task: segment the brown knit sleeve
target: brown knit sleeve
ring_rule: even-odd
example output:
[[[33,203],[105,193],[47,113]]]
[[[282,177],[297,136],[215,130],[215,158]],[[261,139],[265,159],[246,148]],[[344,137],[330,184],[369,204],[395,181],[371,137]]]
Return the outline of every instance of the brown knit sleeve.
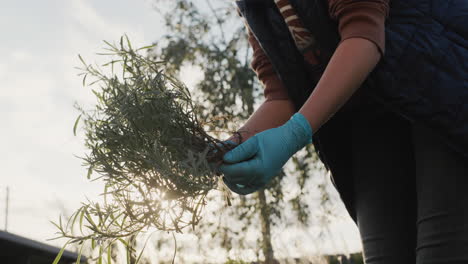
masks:
[[[389,0],[329,0],[329,10],[330,16],[338,21],[341,40],[357,37],[367,39],[376,44],[382,56],[385,54],[385,20],[388,16],[389,10]]]
[[[283,83],[278,76],[274,68],[269,59],[266,55],[255,37],[247,26],[248,34],[248,40],[253,50],[253,58],[251,64],[252,69],[255,71],[259,79],[264,87],[264,94],[266,101],[275,100],[285,100],[289,99],[286,88]]]

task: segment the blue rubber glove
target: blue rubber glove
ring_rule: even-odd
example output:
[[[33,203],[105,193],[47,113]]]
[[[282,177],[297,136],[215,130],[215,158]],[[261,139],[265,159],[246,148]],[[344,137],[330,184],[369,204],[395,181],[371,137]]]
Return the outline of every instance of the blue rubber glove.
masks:
[[[226,140],[221,143],[216,143],[216,145],[218,148],[222,148],[223,146],[223,144],[228,145],[237,146],[238,144],[233,141],[230,140]],[[213,143],[210,143],[209,146],[212,150],[213,148],[213,153],[217,153],[218,150],[215,148]]]
[[[218,152],[218,148],[222,148],[230,145],[232,147],[236,147],[238,144],[233,141],[229,140],[227,140],[220,143],[216,143],[216,146],[212,143],[209,144],[209,147],[212,154],[216,154]],[[209,165],[213,171],[214,171],[218,174],[220,174],[219,168],[218,167],[219,163],[217,164],[213,162],[214,163],[209,163]],[[226,146],[223,146],[224,145]],[[221,164],[221,161],[220,162]]]
[[[224,182],[231,190],[237,188],[243,188],[244,186],[240,184],[235,184],[230,182],[224,177],[222,178]],[[212,170],[216,171],[217,175],[219,175],[221,174],[218,164],[212,163],[210,163],[210,168],[211,166]],[[237,146],[238,144],[233,141],[229,140],[228,140],[221,142],[227,145]],[[212,149],[213,153],[217,153],[218,150],[214,147],[214,144],[210,143],[209,146]],[[218,148],[222,148],[223,147],[221,143],[216,143],[216,144]]]
[[[224,155],[223,159],[226,164],[222,165],[219,169],[224,175],[223,179],[229,188],[234,192],[244,195],[252,193],[264,187],[273,177],[279,173],[281,169],[288,160],[293,155],[299,150],[312,141],[312,130],[306,118],[301,113],[295,113],[290,120],[280,127],[269,129],[257,134]]]

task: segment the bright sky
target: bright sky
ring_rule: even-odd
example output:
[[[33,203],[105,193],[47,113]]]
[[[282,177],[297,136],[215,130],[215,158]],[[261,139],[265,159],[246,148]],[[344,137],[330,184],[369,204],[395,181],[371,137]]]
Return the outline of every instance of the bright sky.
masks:
[[[81,80],[75,67],[80,65],[76,54],[81,54],[88,62],[99,61],[97,53],[103,45],[102,40],[117,41],[121,35],[127,33],[136,47],[150,44],[161,35],[162,24],[152,7],[153,3],[149,0],[51,0],[35,1],[19,0],[17,1],[0,1],[0,91],[0,229],[4,229],[5,187],[10,186],[10,203],[8,231],[44,242],[54,234],[55,230],[48,220],[56,220],[59,214],[65,210],[70,213],[77,208],[85,196],[94,197],[102,191],[102,185],[86,181],[86,170],[76,156],[85,153],[82,138],[73,136],[72,128],[78,113],[72,106],[76,102],[82,104],[93,103],[93,97],[90,90],[81,86]],[[349,220],[332,226],[348,243],[348,248],[351,252],[360,250],[360,243],[356,227]],[[342,250],[347,250],[340,246],[336,246]]]

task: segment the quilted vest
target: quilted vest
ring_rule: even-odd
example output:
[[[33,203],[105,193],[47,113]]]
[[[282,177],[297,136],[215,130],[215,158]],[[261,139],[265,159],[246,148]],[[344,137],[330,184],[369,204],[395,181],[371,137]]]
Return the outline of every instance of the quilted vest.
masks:
[[[445,142],[468,158],[468,0],[391,0],[389,16],[386,21],[386,49],[385,54],[360,89],[365,89],[371,93],[373,98],[413,122],[423,124],[440,136]],[[241,0],[236,2],[241,15],[245,20],[286,87],[291,98],[299,110],[319,80],[310,74],[310,70],[320,76],[340,41],[337,23],[329,17],[327,0],[289,0],[302,22],[316,38],[320,56],[320,64],[310,68],[296,47],[282,16],[272,0]],[[320,137],[326,136],[323,130],[330,130],[326,123],[314,136],[314,143],[320,151]],[[346,174],[346,161],[342,159],[331,170],[342,174]],[[321,155],[319,150],[319,156],[327,167],[333,167],[335,157]]]

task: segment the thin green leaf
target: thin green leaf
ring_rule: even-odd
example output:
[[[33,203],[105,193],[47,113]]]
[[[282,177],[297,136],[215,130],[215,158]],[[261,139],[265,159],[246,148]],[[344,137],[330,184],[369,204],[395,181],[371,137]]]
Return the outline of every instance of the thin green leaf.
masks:
[[[132,47],[129,39],[127,35],[125,35],[125,38],[128,46],[131,51],[132,49]]]
[[[176,263],[175,262],[175,261],[177,250],[177,242],[174,232],[172,232],[172,234],[174,241],[174,252],[172,262],[172,264]]]
[[[99,255],[98,259],[97,264],[102,264],[102,257],[103,251],[102,250],[102,246],[100,246],[99,251]]]
[[[121,238],[118,238],[118,239],[125,247],[126,248],[130,247],[130,244],[129,246],[128,242]]]
[[[88,168],[87,177],[88,180],[92,178],[91,177],[93,170],[93,166],[91,166]]]
[[[80,231],[82,234],[83,232],[82,228],[83,226],[84,211],[84,210],[83,210],[80,215],[79,225]]]
[[[55,259],[52,264],[58,264],[62,256],[64,251],[65,251],[67,244],[68,246],[69,241],[67,241],[61,249]]]
[[[85,86],[86,86],[86,79],[88,75],[89,74],[84,74],[82,81],[82,85]]]
[[[123,42],[123,36],[121,36],[120,39],[120,47],[122,51],[124,49]]]
[[[105,40],[103,40],[104,43],[110,47],[114,48],[114,45],[113,45],[107,41]]]
[[[58,229],[61,230],[61,227],[56,223],[52,221],[48,221],[51,223]]]
[[[152,44],[154,45],[150,45],[142,47],[137,49],[137,51],[143,50],[150,49],[156,46],[156,44]]]
[[[139,255],[135,263],[136,264],[138,264],[141,258],[145,248],[146,248],[147,244],[149,241],[149,239],[153,236],[151,235],[155,233],[154,232],[149,236],[147,237],[149,238],[147,238],[141,251],[139,254]]]
[[[115,53],[96,53],[96,55],[102,55],[106,56],[111,55],[115,55]]]
[[[76,136],[76,133],[77,127],[82,115],[80,114],[76,120],[74,124],[73,129],[74,136]]]
[[[127,246],[126,250],[126,254],[127,264],[132,264],[131,261],[131,252],[129,248]]]
[[[106,63],[100,66],[105,67],[112,64],[112,65],[116,63],[116,62],[120,62],[120,60],[113,60],[111,61]]]
[[[104,191],[103,195],[104,205],[106,206],[108,205],[107,200],[107,191],[109,187],[109,185],[107,182],[104,187]]]
[[[112,262],[112,243],[110,243],[107,250],[107,264],[111,264]]]
[[[87,65],[84,60],[80,54],[78,54],[78,56],[83,65],[87,67]]]
[[[84,247],[84,243],[83,242],[80,248],[80,250],[77,257],[76,264],[81,264],[81,261],[82,251]]]
[[[81,212],[82,208],[81,208],[77,210],[70,219],[71,223],[71,224],[70,228],[73,233],[74,226],[76,222],[76,220],[78,216]]]

